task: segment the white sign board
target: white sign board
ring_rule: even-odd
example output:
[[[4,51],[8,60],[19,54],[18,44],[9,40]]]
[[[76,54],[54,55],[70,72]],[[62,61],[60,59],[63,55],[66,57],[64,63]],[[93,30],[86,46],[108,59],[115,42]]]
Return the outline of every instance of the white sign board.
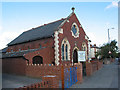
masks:
[[[87,61],[85,59],[85,51],[78,51],[78,61],[85,61],[83,62]]]

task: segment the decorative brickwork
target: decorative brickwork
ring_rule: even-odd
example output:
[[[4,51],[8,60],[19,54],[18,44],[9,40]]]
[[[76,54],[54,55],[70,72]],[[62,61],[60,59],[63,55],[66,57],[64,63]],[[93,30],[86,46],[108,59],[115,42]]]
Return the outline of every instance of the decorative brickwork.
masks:
[[[54,41],[55,43],[54,44],[55,56],[55,64],[58,65],[59,65],[59,42],[58,38],[59,40],[58,33],[59,35],[58,31],[55,31],[55,35],[53,36],[55,36]]]

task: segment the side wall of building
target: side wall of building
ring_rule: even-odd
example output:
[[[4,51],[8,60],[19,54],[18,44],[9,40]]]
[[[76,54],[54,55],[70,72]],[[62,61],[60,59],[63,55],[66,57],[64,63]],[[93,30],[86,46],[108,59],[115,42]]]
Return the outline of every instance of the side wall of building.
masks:
[[[23,56],[27,59],[28,59],[30,64],[32,64],[32,61],[33,57],[37,56],[41,56],[43,59],[43,64],[46,64],[44,63],[49,64],[53,64],[51,63],[55,61],[54,56],[54,40],[51,36],[51,38],[49,38],[38,40],[25,43],[11,46],[8,47],[8,51],[6,52],[10,52],[12,49],[15,53],[15,51],[19,51],[19,49],[23,50],[34,49],[40,49],[40,50],[33,52],[28,53]]]
[[[11,52],[11,50],[16,51],[22,50],[35,49],[45,47],[51,46],[52,48],[53,44],[53,38],[52,37],[50,38],[42,39],[34,41],[32,41],[28,42],[15,45],[11,46],[9,46],[7,52]]]
[[[43,64],[53,64],[54,61],[55,63],[54,56],[54,49],[51,47],[47,47],[36,51],[25,54],[24,57],[29,60],[29,64],[32,64],[33,58],[36,56],[41,56],[43,59]]]

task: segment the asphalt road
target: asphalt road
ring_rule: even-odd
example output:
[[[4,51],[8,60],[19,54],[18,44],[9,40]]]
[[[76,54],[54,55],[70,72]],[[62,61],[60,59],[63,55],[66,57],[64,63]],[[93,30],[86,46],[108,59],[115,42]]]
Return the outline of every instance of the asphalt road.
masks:
[[[118,75],[118,67],[120,67],[117,62],[117,61],[113,63],[108,65],[103,65],[103,68],[102,68],[94,73],[92,76],[88,77],[84,77],[83,83],[81,84],[77,83],[79,84],[75,84],[70,88],[118,88],[119,87],[118,82],[118,78],[119,80]],[[119,71],[120,73],[120,70]]]

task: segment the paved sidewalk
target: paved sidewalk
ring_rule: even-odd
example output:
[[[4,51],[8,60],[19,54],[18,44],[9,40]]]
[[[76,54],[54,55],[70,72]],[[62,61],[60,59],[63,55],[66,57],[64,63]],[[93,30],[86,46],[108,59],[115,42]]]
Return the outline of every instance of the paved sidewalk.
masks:
[[[2,77],[2,88],[17,88],[22,87],[28,85],[34,84],[35,83],[40,82],[43,80],[40,78],[32,78],[25,76],[12,75],[8,74],[3,74]]]
[[[102,68],[94,73],[93,75],[88,77],[84,77],[83,83],[81,84],[75,84],[70,88],[118,88],[118,65],[117,61],[109,65],[103,65],[103,68]]]

